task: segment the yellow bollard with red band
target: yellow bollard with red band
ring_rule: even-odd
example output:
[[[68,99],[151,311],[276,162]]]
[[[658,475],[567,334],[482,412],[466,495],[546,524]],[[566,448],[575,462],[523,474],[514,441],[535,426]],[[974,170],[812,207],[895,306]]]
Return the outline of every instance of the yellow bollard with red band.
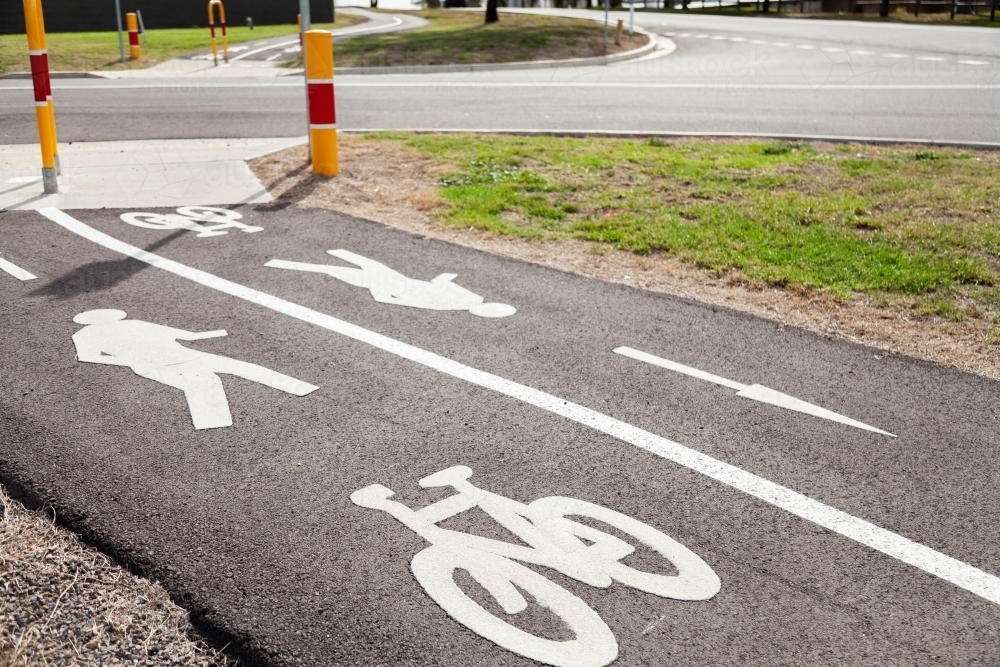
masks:
[[[217,65],[218,58],[217,47],[216,43],[214,9],[218,7],[219,22],[221,29],[221,33],[223,48],[224,61],[228,64],[228,44],[225,11],[224,6],[221,0],[211,0],[208,4],[208,21],[210,29],[211,41],[214,65]]]
[[[129,39],[130,53],[130,59],[135,60],[141,58],[141,51],[139,41],[139,30],[137,13],[128,13],[126,16],[126,22]]]
[[[24,10],[34,93],[36,117],[38,127],[43,166],[42,171],[43,188],[46,193],[58,193],[58,155],[54,113],[52,98],[41,0],[24,0]]]
[[[304,33],[303,55],[308,96],[308,111],[313,173],[329,176],[336,176],[339,172],[334,83],[333,35],[329,31],[317,30],[309,30]]]

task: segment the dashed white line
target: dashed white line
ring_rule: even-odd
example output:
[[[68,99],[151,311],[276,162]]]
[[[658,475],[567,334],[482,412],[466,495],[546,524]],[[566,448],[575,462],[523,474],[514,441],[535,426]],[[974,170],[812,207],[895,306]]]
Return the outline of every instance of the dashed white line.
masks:
[[[918,60],[934,62],[941,62],[946,59],[942,57],[930,56],[925,56],[923,57],[919,57]]]
[[[711,40],[723,40],[727,39],[725,36],[717,35],[716,36],[712,36]]]
[[[781,47],[786,47],[791,45],[789,43],[781,42],[775,42],[771,45]]]
[[[694,35],[694,38],[700,39],[704,39],[709,37],[709,35],[705,34],[697,34],[699,35]]]
[[[733,42],[744,42],[748,41],[744,38],[740,37],[732,37],[728,39]]]
[[[869,51],[865,50],[853,50],[849,52],[854,55],[874,55],[874,52]]]
[[[801,45],[796,45],[796,48],[799,49],[808,50],[815,49],[816,47],[812,45],[800,44]]]
[[[882,54],[881,53],[882,57],[897,59],[905,59],[909,57],[906,54],[889,53],[886,54]]]
[[[344,336],[453,377],[562,417],[671,461],[928,573],[1000,606],[1000,578],[914,541],[703,453],[586,407],[547,393],[465,365],[445,357],[263,292],[244,286],[129,245],[90,227],[56,208],[42,208],[38,212],[67,230],[108,249],[207,287]]]
[[[821,51],[829,53],[840,53],[844,52],[844,49],[840,48],[832,47],[826,47],[821,49]]]
[[[988,65],[989,63],[988,61],[970,60],[959,60],[957,61],[959,64],[978,65]]]

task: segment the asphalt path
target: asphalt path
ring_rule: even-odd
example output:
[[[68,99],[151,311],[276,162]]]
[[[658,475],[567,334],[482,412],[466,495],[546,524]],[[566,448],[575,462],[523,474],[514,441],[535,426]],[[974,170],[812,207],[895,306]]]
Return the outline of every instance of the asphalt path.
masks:
[[[259,232],[200,237],[192,230],[136,228],[113,210],[71,211],[63,226],[37,212],[0,212],[0,257],[38,277],[26,283],[0,271],[4,332],[0,355],[0,469],[52,504],[63,520],[138,570],[163,582],[204,630],[255,665],[539,665],[484,638],[450,617],[416,580],[409,563],[429,543],[387,513],[351,502],[353,492],[379,483],[409,508],[423,507],[455,492],[418,486],[420,478],[458,465],[471,467],[474,486],[523,503],[557,495],[610,508],[664,532],[705,562],[721,584],[710,599],[680,601],[615,583],[605,589],[535,564],[529,567],[592,609],[616,638],[618,665],[997,665],[1000,654],[1000,532],[997,528],[1000,384],[980,377],[839,341],[719,308],[572,275],[467,249],[325,211],[265,205],[237,209]],[[230,375],[223,380],[234,426],[195,431],[183,393],[119,366],[76,361],[74,316],[95,309],[122,309],[131,318],[192,332],[226,330],[229,335],[188,343],[187,348],[259,364],[320,388],[302,398]],[[326,275],[264,266],[271,259],[350,267],[324,250],[345,249],[425,282],[444,273],[485,300],[515,306],[515,314],[495,319],[377,302],[367,290]],[[744,398],[733,389],[613,353],[624,345],[740,383],[758,383],[895,434],[895,438]],[[527,633],[561,643],[574,637],[557,615],[532,601],[517,617],[509,616],[462,570],[455,578],[466,595]],[[519,543],[480,508],[442,521],[443,528]],[[679,570],[622,531],[589,522],[640,547],[624,564],[670,577]],[[465,566],[487,577],[509,567],[481,553]],[[146,371],[165,379],[171,368]]]
[[[982,28],[875,25],[851,22],[638,13],[635,22],[677,46],[669,55],[609,66],[534,70],[337,77],[338,121],[342,130],[417,129],[749,134],[899,139],[977,144],[1000,144],[1000,115],[996,114],[1000,44],[995,31]],[[177,79],[133,81],[59,80],[54,83],[61,141],[89,141],[143,138],[262,137],[299,135],[305,119],[301,80],[227,80],[218,83]],[[0,143],[24,143],[36,140],[29,85],[22,80],[0,84]],[[563,10],[561,14],[594,16],[594,12]]]

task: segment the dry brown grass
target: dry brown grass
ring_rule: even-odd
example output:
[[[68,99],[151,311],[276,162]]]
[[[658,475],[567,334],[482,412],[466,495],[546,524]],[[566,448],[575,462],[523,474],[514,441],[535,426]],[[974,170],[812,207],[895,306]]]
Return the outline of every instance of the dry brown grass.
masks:
[[[1000,348],[976,322],[957,322],[917,313],[904,304],[882,304],[862,295],[845,300],[760,285],[734,273],[719,277],[663,255],[639,255],[592,243],[570,240],[552,240],[542,243],[446,226],[435,216],[445,208],[437,196],[438,178],[450,169],[396,143],[346,135],[342,137],[341,150],[342,175],[334,179],[313,177],[308,170],[306,147],[297,147],[252,161],[250,166],[278,201],[344,212],[408,231],[602,280],[690,298],[727,307],[805,329],[1000,379]]]
[[[75,535],[56,526],[51,513],[31,511],[9,497],[0,486],[0,661],[0,667],[171,665],[190,667],[224,666],[227,659],[189,636],[191,629],[187,613],[172,602],[162,586],[132,575],[110,561],[106,556],[82,544]]]

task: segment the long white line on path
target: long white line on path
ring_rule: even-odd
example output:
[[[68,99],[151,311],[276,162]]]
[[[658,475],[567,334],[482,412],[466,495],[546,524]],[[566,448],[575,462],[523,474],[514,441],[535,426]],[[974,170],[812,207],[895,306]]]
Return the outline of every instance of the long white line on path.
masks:
[[[36,279],[36,276],[6,260],[0,258],[0,270],[1,270],[22,281],[26,281]]]
[[[731,380],[632,348],[623,346],[613,350],[613,352],[650,364],[736,390],[738,396],[747,398],[786,409],[806,414],[896,438],[893,434],[847,417],[759,384],[748,385]]]
[[[41,208],[38,212],[69,231],[109,249],[205,286],[342,335],[457,378],[537,407],[631,444],[690,469],[938,577],[1000,606],[1000,578],[890,531],[739,468],[672,441],[611,417],[544,392],[462,364],[447,358],[305,307],[159,256],[118,240],[88,226],[56,208]]]

